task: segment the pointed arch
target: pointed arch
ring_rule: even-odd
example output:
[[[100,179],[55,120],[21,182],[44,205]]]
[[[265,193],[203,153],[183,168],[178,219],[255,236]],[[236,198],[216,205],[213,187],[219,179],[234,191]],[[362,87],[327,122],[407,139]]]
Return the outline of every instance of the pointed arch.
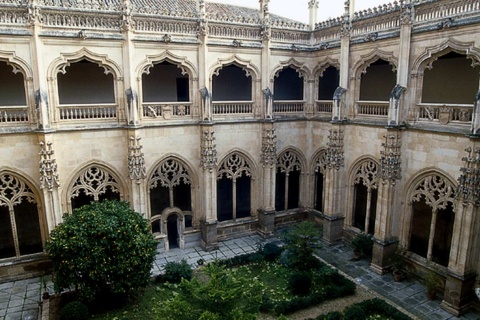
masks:
[[[430,47],[426,47],[423,53],[418,56],[415,60],[412,66],[412,75],[418,74],[422,74],[427,69],[431,69],[434,62],[440,57],[452,51],[457,53],[466,55],[468,59],[472,60],[472,68],[480,64],[480,48],[475,47],[475,42],[461,42],[454,39],[448,39],[442,43],[435,46]]]
[[[47,232],[46,222],[43,216],[40,193],[34,186],[33,180],[21,173],[20,174],[18,169],[0,168],[0,260],[5,259],[18,258],[26,255],[42,253]]]
[[[327,152],[327,148],[323,147],[316,151],[312,157],[312,159],[310,171],[311,173],[320,172],[324,172],[327,166],[327,161],[326,156]]]
[[[218,76],[221,69],[226,66],[230,65],[234,65],[240,67],[246,74],[246,78],[251,76],[253,81],[261,79],[259,68],[252,63],[251,60],[243,59],[235,54],[227,58],[219,58],[215,64],[211,67],[209,73],[211,79],[214,75]]]
[[[20,72],[24,76],[25,80],[31,80],[33,76],[33,72],[31,68],[26,61],[16,55],[16,53],[12,51],[8,51],[0,50],[0,61],[4,61],[10,66],[14,69],[11,71],[15,74],[16,74]]]
[[[301,199],[302,173],[305,173],[306,165],[306,160],[302,153],[297,148],[289,147],[280,152],[277,158],[276,183],[275,188],[275,207],[277,211],[282,211],[299,208],[301,205]]]
[[[337,59],[333,59],[329,56],[326,57],[326,58],[319,62],[318,63],[313,70],[312,73],[315,77],[321,77],[326,69],[328,69],[330,66],[335,68],[340,71],[340,63]]]
[[[152,67],[156,64],[163,62],[168,62],[177,66],[177,68],[181,69],[181,75],[187,75],[191,78],[198,78],[198,72],[196,67],[185,57],[176,55],[172,53],[168,50],[167,50],[157,55],[147,55],[145,60],[142,61],[137,67],[135,72],[139,77],[143,74],[149,74]]]
[[[122,176],[109,166],[99,161],[91,161],[84,165],[73,174],[68,181],[70,181],[67,188],[66,197],[69,212],[72,212],[73,208],[85,204],[91,201],[99,201],[105,199],[114,199],[123,200],[125,193],[125,184],[120,177]],[[77,199],[78,203],[74,205],[72,202]]]
[[[170,171],[176,168],[183,173],[174,176],[178,178],[185,176],[183,175],[188,175],[189,183],[193,186],[198,186],[198,178],[196,175],[192,165],[190,164],[188,160],[177,154],[172,153],[164,156],[153,164],[147,173],[147,177],[149,177],[149,181],[148,185],[150,185],[154,177],[161,168],[167,161],[172,161],[176,163],[172,166],[168,166],[171,170],[164,171],[166,172]]]
[[[325,179],[326,169],[328,165],[327,162],[327,148],[321,148],[315,152],[312,158],[310,173],[311,173],[311,184],[313,187],[313,209],[323,212],[324,210],[324,192],[326,183]]]
[[[292,146],[284,148],[281,152],[278,153],[277,162],[277,167],[284,172],[288,172],[295,169],[305,173],[306,167],[306,158],[303,154],[301,150]]]
[[[297,74],[298,72],[300,78],[304,78],[305,80],[310,78],[312,74],[305,62],[301,62],[295,59],[296,58],[292,58],[286,61],[282,61],[276,66],[274,68],[271,73],[270,77],[271,81],[277,77],[278,77],[280,72],[284,69],[290,67],[297,71]]]
[[[121,68],[117,63],[109,58],[107,54],[99,54],[91,51],[85,47],[76,52],[70,53],[61,53],[60,56],[51,63],[48,69],[48,74],[50,78],[55,79],[57,78],[58,73],[66,74],[66,67],[73,63],[78,62],[82,60],[86,60],[90,62],[98,64],[98,66],[103,68],[105,75],[112,74],[114,78],[118,80],[123,78]]]
[[[250,156],[245,152],[239,149],[234,149],[227,153],[219,162],[217,179],[220,179],[223,175],[230,179],[236,179],[244,174],[248,176],[255,177],[256,172],[256,168],[254,162]]]
[[[389,52],[378,49],[372,51],[368,54],[361,56],[354,65],[353,68],[355,78],[359,78],[362,74],[366,73],[368,67],[373,63],[379,60],[383,60],[388,62],[392,67],[392,71],[395,72],[398,66],[398,58],[394,56],[393,52]]]

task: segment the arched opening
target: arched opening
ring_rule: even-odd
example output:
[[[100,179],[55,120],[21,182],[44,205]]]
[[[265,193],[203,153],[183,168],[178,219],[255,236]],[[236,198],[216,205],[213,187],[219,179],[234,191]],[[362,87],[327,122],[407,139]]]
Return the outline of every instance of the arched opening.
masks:
[[[365,73],[361,74],[360,93],[360,101],[378,101],[389,102],[390,94],[396,83],[396,72],[392,72],[392,67],[389,62],[382,59],[379,59],[368,66]]]
[[[357,228],[366,233],[373,234],[375,229],[376,212],[378,193],[378,167],[376,163],[372,161],[363,161],[354,172],[353,180],[354,182],[353,186],[352,213],[352,226]]]
[[[336,68],[332,66],[327,67],[319,77],[318,82],[318,100],[332,100],[334,95],[335,90],[337,89],[339,85],[340,75],[340,71]]]
[[[168,216],[167,221],[167,232],[168,244],[169,248],[179,248],[179,231],[178,233],[179,227],[179,220],[177,215],[176,214],[172,214]]]
[[[212,78],[212,101],[252,101],[252,78],[246,71],[237,65],[232,64],[230,65],[224,66],[218,71],[218,75],[214,74]]]
[[[184,73],[178,66],[167,61],[162,61],[162,62],[154,64],[153,67],[149,68],[147,73],[142,74],[142,90],[143,102],[183,102],[190,101],[190,87],[188,74]]]
[[[300,204],[300,187],[301,165],[299,157],[293,151],[286,151],[278,158],[277,165],[275,193],[275,207],[276,211],[280,211],[298,208]]]
[[[60,104],[88,104],[115,103],[115,94],[113,74],[109,73],[107,75],[104,68],[85,59],[72,63],[65,67],[65,73],[58,73],[58,92]]]
[[[26,98],[24,78],[22,72],[16,72],[15,74],[16,69],[6,63],[7,62],[0,61],[0,97],[2,97],[0,100],[0,106],[26,106]]]
[[[274,80],[274,100],[297,100],[302,101],[304,98],[304,83],[303,79],[298,71],[291,67],[286,67],[278,72],[278,73]]]
[[[475,101],[475,97],[479,88],[479,74],[480,68],[478,65],[472,66],[472,61],[466,58],[468,56],[452,51],[441,56],[432,64],[432,68],[427,68],[424,73],[422,95],[422,103],[429,103],[464,104],[471,104]]]

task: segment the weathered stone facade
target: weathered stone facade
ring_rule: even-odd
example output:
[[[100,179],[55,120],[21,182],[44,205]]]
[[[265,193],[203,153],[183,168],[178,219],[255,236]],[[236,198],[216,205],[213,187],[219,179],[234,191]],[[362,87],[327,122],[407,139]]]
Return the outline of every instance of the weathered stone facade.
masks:
[[[0,281],[39,273],[45,264],[44,245],[50,231],[62,220],[62,215],[87,202],[122,198],[152,222],[152,230],[167,248],[201,243],[206,250],[215,250],[217,241],[256,231],[268,238],[278,226],[308,217],[324,224],[324,237],[329,243],[351,238],[362,230],[375,235],[372,269],[382,274],[388,270],[390,254],[398,243],[407,248],[410,267],[420,273],[434,264],[446,280],[444,308],[458,315],[471,305],[476,273],[480,272],[477,210],[479,205],[478,155],[480,124],[479,116],[480,0],[403,0],[354,14],[346,4],[344,16],[314,25],[318,1],[310,1],[311,25],[307,25],[270,14],[267,0],[260,1],[260,10],[190,0],[170,1],[122,1],[0,0],[0,275]]]

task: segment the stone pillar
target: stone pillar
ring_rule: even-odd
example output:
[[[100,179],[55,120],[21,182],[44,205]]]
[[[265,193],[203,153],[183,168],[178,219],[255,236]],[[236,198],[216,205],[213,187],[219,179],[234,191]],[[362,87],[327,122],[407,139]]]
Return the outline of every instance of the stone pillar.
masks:
[[[478,217],[480,213],[480,148],[475,146],[465,149],[468,154],[464,159],[464,167],[460,168],[462,173],[459,179],[459,184],[456,194],[456,209],[452,240],[445,287],[444,298],[442,302],[442,308],[455,315],[459,315],[469,308],[473,300],[476,275],[475,271],[477,263],[479,257],[477,236],[480,231]]]
[[[309,14],[309,18],[310,30],[313,31],[315,30],[315,26],[317,22],[319,0],[312,0],[308,2]]]
[[[146,187],[145,186],[146,171],[144,155],[141,151],[143,147],[141,144],[141,138],[133,133],[129,136],[128,155],[127,161],[128,163],[129,177],[131,181],[131,197],[130,201],[132,206],[135,211],[141,213],[145,218],[147,211],[146,204],[147,198],[145,194]]]
[[[264,127],[262,135],[262,148],[261,152],[262,174],[262,198],[261,209],[258,210],[259,234],[263,237],[273,236],[275,220],[275,194],[276,172],[277,155],[276,152],[276,139],[275,130],[273,127],[273,122],[264,123]]]
[[[269,9],[269,0],[260,0],[260,10],[262,17],[262,28],[261,32],[262,40],[261,63],[261,72],[262,70],[261,85],[265,100],[262,101],[262,110],[261,114],[263,115],[265,119],[273,119],[273,94],[271,88],[269,76],[270,72],[270,53],[271,31]]]
[[[52,136],[45,136],[39,140],[40,150],[39,172],[40,174],[40,187],[43,191],[45,206],[45,215],[47,219],[48,233],[54,229],[58,224],[62,222],[62,211],[60,203],[60,197],[59,188],[60,184],[56,161],[54,154]]]
[[[334,107],[332,111],[332,121],[341,121],[347,118],[349,106],[353,103],[352,99],[354,99],[347,94],[349,88],[350,50],[350,35],[352,27],[351,20],[349,14],[349,7],[345,6],[345,13],[342,17],[341,35],[340,64],[340,73],[339,86],[335,91],[333,99],[334,101]]]
[[[201,126],[202,133],[201,138],[201,163],[203,171],[203,188],[201,188],[201,192],[203,200],[202,206],[203,216],[200,222],[201,224],[201,245],[203,249],[209,251],[218,249],[217,238],[217,163],[215,139],[213,125],[210,124]]]
[[[344,167],[343,132],[341,125],[335,125],[330,131],[328,146],[325,159],[325,184],[324,188],[325,192],[324,207],[324,226],[323,237],[327,242],[332,243],[340,241],[343,235],[344,208],[345,185],[344,176],[344,172],[339,169]]]
[[[382,144],[383,150],[381,151],[380,166],[380,182],[378,185],[378,194],[374,235],[374,244],[371,264],[371,268],[375,273],[384,274],[390,266],[391,255],[395,252],[396,246],[396,241],[392,241],[392,229],[391,222],[394,212],[397,188],[396,181],[401,179],[401,142],[399,130],[389,130],[385,136],[385,140]]]

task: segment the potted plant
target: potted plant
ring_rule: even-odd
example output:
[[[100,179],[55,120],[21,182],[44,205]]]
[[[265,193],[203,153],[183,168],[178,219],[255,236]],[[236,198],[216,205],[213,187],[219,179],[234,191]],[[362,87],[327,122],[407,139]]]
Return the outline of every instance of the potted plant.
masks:
[[[393,254],[391,259],[392,265],[392,273],[395,281],[398,282],[402,280],[405,276],[405,265],[406,265],[404,256],[406,251],[399,243],[396,250]]]
[[[366,255],[371,255],[373,247],[373,237],[372,235],[362,232],[358,234],[357,234],[351,243],[354,249],[355,259],[359,259]]]
[[[435,269],[430,269],[426,272],[425,276],[424,281],[427,291],[427,297],[429,300],[433,300],[436,298],[437,294],[441,292],[443,288],[443,282],[442,278],[437,272]]]

